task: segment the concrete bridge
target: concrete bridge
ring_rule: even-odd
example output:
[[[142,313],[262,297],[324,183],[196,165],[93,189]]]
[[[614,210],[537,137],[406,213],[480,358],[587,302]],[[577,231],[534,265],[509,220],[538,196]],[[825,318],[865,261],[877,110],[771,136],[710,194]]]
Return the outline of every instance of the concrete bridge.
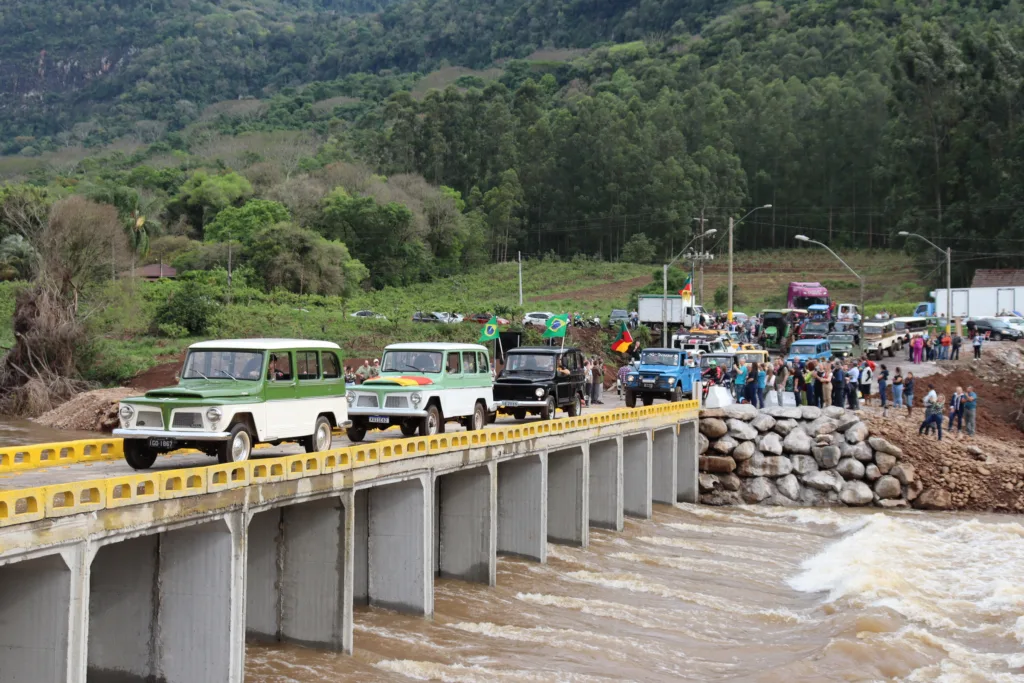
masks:
[[[293,642],[351,653],[354,605],[372,605],[430,617],[433,612],[433,582],[435,575],[495,585],[497,554],[513,554],[545,563],[547,542],[586,546],[590,527],[622,530],[624,515],[649,519],[653,504],[698,501],[698,402],[683,402],[422,438],[395,440],[313,454],[257,459],[242,463],[65,482],[43,487],[0,491],[0,683],[163,681],[170,683],[242,683],[246,638]],[[22,469],[50,462],[99,460],[117,453],[121,445],[112,439],[104,449],[62,445],[0,450],[0,465]]]

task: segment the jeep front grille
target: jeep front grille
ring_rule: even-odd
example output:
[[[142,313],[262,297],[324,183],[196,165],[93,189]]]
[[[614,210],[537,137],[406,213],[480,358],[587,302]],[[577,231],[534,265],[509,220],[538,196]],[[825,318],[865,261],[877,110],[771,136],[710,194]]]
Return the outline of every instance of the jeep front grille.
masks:
[[[163,428],[162,414],[158,411],[139,411],[135,424],[137,428],[147,427],[145,428]]]
[[[203,429],[202,415],[198,412],[176,412],[172,419],[172,427],[178,429]]]
[[[385,402],[385,408],[392,408],[403,409],[408,407],[408,398],[405,396],[387,396]]]
[[[378,407],[378,397],[375,395],[360,395],[357,398],[356,406],[360,407],[374,408]]]

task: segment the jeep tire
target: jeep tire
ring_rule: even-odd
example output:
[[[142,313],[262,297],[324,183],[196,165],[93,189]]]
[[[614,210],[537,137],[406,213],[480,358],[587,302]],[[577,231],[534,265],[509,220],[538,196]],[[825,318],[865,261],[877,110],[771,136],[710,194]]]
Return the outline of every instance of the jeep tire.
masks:
[[[568,407],[566,411],[569,417],[576,417],[582,414],[582,409],[581,400],[579,394],[574,394],[573,401]]]
[[[644,395],[642,398],[643,405],[648,406],[652,405],[654,401],[654,397],[651,395]]]
[[[466,419],[466,427],[467,431],[475,431],[483,429],[487,423],[487,412],[485,407],[481,402],[477,402],[474,407],[474,411],[472,415]]]
[[[123,440],[123,451],[125,460],[134,470],[142,470],[149,469],[154,463],[158,455],[156,451],[149,448],[144,439],[133,439],[127,438]]]
[[[432,404],[426,408],[427,415],[420,419],[419,430],[419,435],[424,437],[437,435],[443,432],[443,425],[441,413],[439,409],[436,405]]]
[[[414,436],[419,428],[419,421],[414,419],[405,419],[400,424],[400,429],[403,436],[410,437]]]
[[[367,431],[365,426],[354,424],[346,429],[346,434],[351,443],[359,443],[363,441]]]
[[[222,464],[241,462],[248,460],[252,452],[252,436],[247,427],[244,423],[237,423],[229,430],[230,436],[227,440],[218,444],[218,461]]]
[[[541,409],[540,416],[541,420],[549,420],[554,419],[557,408],[554,396],[548,396],[545,402],[545,406]]]
[[[683,399],[683,394],[682,390],[681,385],[677,384],[674,388],[671,394],[671,402],[681,402]]]
[[[636,396],[634,392],[628,389],[625,392],[625,405],[629,408],[634,408],[636,405]]]
[[[333,440],[332,427],[329,420],[324,416],[319,416],[316,421],[313,434],[303,439],[302,444],[307,454],[310,453],[327,451],[331,449]]]
[[[526,409],[517,409],[513,411],[513,417],[517,420],[521,420],[525,419],[526,415]]]

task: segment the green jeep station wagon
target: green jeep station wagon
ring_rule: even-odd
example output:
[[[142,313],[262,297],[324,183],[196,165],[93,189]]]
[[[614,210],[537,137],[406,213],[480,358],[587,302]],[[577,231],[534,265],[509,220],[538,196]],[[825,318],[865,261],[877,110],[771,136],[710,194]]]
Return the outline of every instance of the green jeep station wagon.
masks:
[[[126,398],[119,405],[120,428],[113,433],[123,438],[125,460],[135,469],[149,469],[159,454],[183,448],[196,448],[224,463],[248,460],[255,442],[277,444],[285,440],[299,440],[308,452],[330,450],[333,427],[348,427],[342,360],[338,345],[329,342],[291,339],[208,340],[189,347],[178,386],[148,391],[145,396]]]
[[[446,421],[459,421],[469,430],[481,430],[496,413],[488,354],[484,346],[472,344],[418,343],[391,344],[384,351],[381,374],[348,391],[347,397],[352,425],[346,432],[352,442],[362,442],[368,429],[386,429],[393,425],[399,425],[404,436],[427,436],[444,432]]]

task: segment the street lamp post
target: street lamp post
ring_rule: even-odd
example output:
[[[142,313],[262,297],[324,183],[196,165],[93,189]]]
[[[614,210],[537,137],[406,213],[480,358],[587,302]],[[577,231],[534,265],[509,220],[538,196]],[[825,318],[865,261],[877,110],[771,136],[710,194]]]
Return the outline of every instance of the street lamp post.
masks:
[[[740,223],[756,211],[762,209],[772,208],[772,204],[768,204],[753,209],[737,221],[730,217],[729,222],[728,248],[729,254],[728,281],[728,314],[727,318],[730,323],[733,321],[733,242],[734,226]]]
[[[864,321],[865,317],[864,300],[864,278],[855,271],[829,247],[823,243],[809,238],[803,235],[795,235],[794,238],[799,241],[815,244],[824,248],[830,253],[851,272],[854,276],[858,278],[860,285],[860,297],[859,336],[862,351],[865,342],[864,331]]]
[[[921,235],[905,231],[901,231],[896,234],[905,237],[911,237],[919,239],[946,255],[947,275],[946,281],[947,287],[946,335],[951,335],[952,312],[951,305],[951,248],[948,247],[944,250],[940,247]]]
[[[688,248],[697,240],[703,237],[716,233],[717,229],[710,229],[696,236],[669,262],[663,266],[663,288],[662,311],[662,347],[667,347],[667,276],[669,268],[677,261],[681,258]]]

